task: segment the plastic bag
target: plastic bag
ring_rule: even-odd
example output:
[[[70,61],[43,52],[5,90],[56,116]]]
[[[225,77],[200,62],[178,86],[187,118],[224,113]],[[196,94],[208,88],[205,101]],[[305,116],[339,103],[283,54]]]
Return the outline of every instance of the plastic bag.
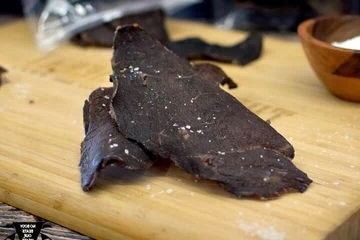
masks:
[[[43,50],[50,50],[54,48],[61,42],[70,38],[76,34],[86,29],[123,16],[158,8],[164,9],[167,13],[171,13],[189,5],[199,2],[201,0],[23,0],[24,12],[31,25],[38,47]]]

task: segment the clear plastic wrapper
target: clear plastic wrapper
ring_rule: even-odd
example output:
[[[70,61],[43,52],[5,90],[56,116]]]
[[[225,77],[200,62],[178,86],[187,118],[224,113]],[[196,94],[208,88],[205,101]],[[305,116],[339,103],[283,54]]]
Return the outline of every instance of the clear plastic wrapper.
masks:
[[[43,50],[50,50],[56,47],[60,43],[68,39],[77,33],[89,28],[112,20],[126,15],[146,11],[153,9],[161,8],[170,13],[174,12],[184,7],[202,1],[200,0],[23,0],[24,12],[31,25],[38,47]]]

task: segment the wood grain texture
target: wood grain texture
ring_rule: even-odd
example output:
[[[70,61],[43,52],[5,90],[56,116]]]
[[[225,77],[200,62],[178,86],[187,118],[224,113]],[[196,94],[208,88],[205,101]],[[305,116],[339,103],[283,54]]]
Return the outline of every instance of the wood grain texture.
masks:
[[[127,178],[110,172],[99,181],[94,191],[87,193],[81,192],[78,167],[80,143],[83,137],[82,106],[89,93],[98,86],[109,86],[111,49],[83,49],[68,44],[45,56],[34,49],[24,22],[0,27],[0,63],[10,71],[7,75],[9,82],[0,88],[0,200],[54,222],[95,238],[102,239],[257,239],[265,240],[304,239],[359,239],[360,179],[360,108],[358,104],[341,101],[327,92],[313,74],[297,41],[271,37],[266,37],[263,57],[258,61],[243,68],[234,65],[218,64],[239,84],[238,89],[228,91],[264,119],[270,119],[274,127],[290,140],[296,150],[295,164],[315,181],[304,194],[288,194],[271,201],[259,201],[234,198],[215,184],[207,181],[198,181],[172,165],[167,169],[154,169],[136,178]],[[243,38],[241,33],[214,29],[208,26],[185,22],[169,21],[168,26],[173,39],[196,35],[215,43],[231,44]]]
[[[41,232],[47,235],[53,240],[89,240],[90,238],[81,235],[70,230],[64,228],[56,224],[49,222],[41,218],[35,216],[2,203],[0,203],[0,239],[4,239],[15,232],[13,225],[12,227],[13,222],[34,222],[39,221],[46,222]]]

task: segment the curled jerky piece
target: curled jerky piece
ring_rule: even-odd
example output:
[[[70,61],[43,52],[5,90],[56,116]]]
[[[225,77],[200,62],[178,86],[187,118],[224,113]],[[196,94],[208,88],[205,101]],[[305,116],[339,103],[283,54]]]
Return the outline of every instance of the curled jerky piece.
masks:
[[[136,170],[147,169],[152,165],[152,161],[148,155],[135,143],[131,142],[123,137],[119,132],[114,121],[109,114],[110,99],[113,93],[113,88],[100,88],[91,93],[88,101],[85,101],[84,109],[84,114],[85,138],[81,145],[81,159],[80,163],[81,173],[81,184],[84,191],[88,191],[94,184],[98,173],[104,168],[110,164],[116,164],[120,167],[130,170]]]
[[[232,63],[241,65],[245,65],[257,59],[261,56],[262,50],[262,35],[257,33],[250,33],[248,37],[244,41],[232,46],[222,46],[208,43],[198,38],[190,38],[172,42],[167,43],[168,48],[177,54],[182,57],[190,60],[203,59],[213,60],[221,62]]]
[[[114,52],[112,63],[114,74],[113,82],[115,87],[111,108],[112,115],[115,119],[121,133],[126,137],[136,142],[152,153],[165,159],[169,159],[177,165],[193,175],[219,182],[228,190],[238,196],[253,196],[268,197],[275,196],[282,192],[293,189],[303,192],[311,182],[307,175],[295,167],[291,160],[294,156],[294,149],[287,141],[268,124],[251,112],[233,97],[205,78],[198,74],[188,62],[174,54],[140,28],[133,26],[127,26],[117,30],[114,46]]]
[[[164,43],[168,41],[168,37],[164,22],[165,14],[162,10],[158,9],[141,13],[128,15],[111,21],[112,22],[105,23],[101,25],[82,32],[73,37],[72,40],[75,43],[82,46],[93,46],[108,47],[112,47],[113,43],[113,39],[115,30],[119,26],[130,24],[138,24],[148,32],[160,41]]]

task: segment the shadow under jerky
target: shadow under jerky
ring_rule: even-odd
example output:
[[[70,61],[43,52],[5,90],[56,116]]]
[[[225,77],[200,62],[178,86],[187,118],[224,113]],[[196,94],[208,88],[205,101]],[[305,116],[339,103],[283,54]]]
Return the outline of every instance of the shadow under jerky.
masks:
[[[136,144],[126,139],[120,134],[114,121],[109,114],[110,106],[110,99],[113,93],[113,88],[100,88],[91,93],[89,100],[85,101],[84,108],[84,116],[85,138],[81,145],[81,159],[80,163],[81,173],[81,184],[84,191],[88,191],[94,184],[98,173],[108,165],[115,164],[120,167],[129,170],[143,170],[148,168],[153,164],[151,157],[147,154]]]
[[[0,66],[0,86],[4,83],[5,79],[4,81],[4,74],[8,72],[7,71],[4,67]]]
[[[289,142],[264,121],[251,112],[233,97],[222,90],[203,74],[198,74],[190,64],[167,49],[143,30],[132,25],[118,29],[114,41],[114,54],[112,59],[114,88],[111,111],[121,133],[127,138],[135,141],[153,154],[172,161],[177,165],[193,175],[218,182],[237,196],[248,196],[271,197],[290,190],[305,191],[312,181],[290,161],[294,156],[294,150]],[[153,46],[148,48],[143,46]]]

